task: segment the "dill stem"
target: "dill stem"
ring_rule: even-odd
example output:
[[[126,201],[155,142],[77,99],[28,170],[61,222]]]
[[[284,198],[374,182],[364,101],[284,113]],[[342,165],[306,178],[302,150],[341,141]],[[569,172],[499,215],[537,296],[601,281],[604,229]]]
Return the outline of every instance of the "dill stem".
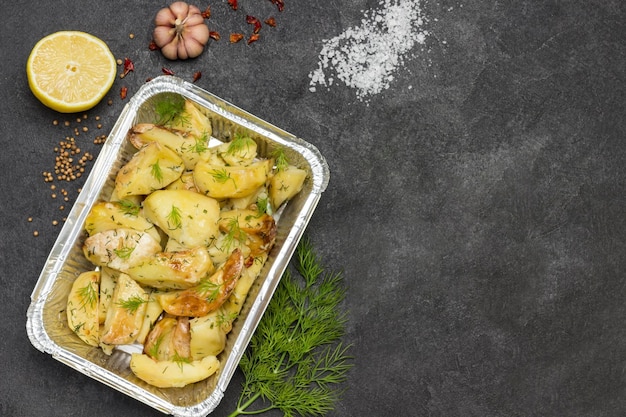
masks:
[[[261,395],[259,391],[249,398],[246,402],[242,404],[238,404],[237,409],[227,416],[230,417],[236,417],[242,415],[251,415],[260,414],[266,412],[276,407],[270,405],[264,409],[255,410],[251,411],[247,411],[247,408],[251,406]]]

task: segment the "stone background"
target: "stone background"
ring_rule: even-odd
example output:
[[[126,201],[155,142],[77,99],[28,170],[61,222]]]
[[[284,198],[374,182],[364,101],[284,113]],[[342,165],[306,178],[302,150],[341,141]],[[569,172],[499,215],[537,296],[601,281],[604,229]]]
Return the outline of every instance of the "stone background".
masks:
[[[187,81],[200,70],[198,86],[316,145],[330,164],[331,181],[306,231],[328,269],[343,272],[347,284],[348,342],[353,344],[354,365],[342,400],[330,416],[528,417],[533,416],[615,417],[626,415],[626,333],[625,318],[626,224],[626,121],[626,3],[620,0],[562,0],[462,2],[429,0],[421,4],[430,36],[400,66],[390,87],[366,102],[357,99],[354,89],[340,83],[309,92],[309,73],[316,68],[323,42],[360,23],[364,12],[380,6],[368,0],[286,2],[284,12],[277,14],[268,0],[240,0],[241,11],[234,13],[222,2],[214,3],[210,25],[223,36],[194,61],[170,62],[149,49],[153,17],[164,1],[52,1],[45,4],[29,0],[3,4],[3,23],[0,27],[1,165],[6,171],[1,181],[0,278],[0,415],[10,416],[152,416],[160,413],[73,370],[30,346],[25,327],[29,297],[60,228],[51,222],[63,216],[41,174],[54,168],[54,145],[72,132],[51,122],[75,119],[46,109],[30,94],[25,73],[25,60],[36,41],[55,30],[86,30],[107,42],[116,57],[133,59],[136,72],[115,82],[108,99],[89,112],[90,132],[80,136],[81,147],[96,155],[101,147],[90,142],[95,135],[108,133],[124,104],[117,92],[126,85],[130,95],[165,66]],[[243,15],[275,13],[279,24],[254,45],[227,43],[228,31],[249,30]],[[237,400],[241,376],[238,372],[214,416],[227,416]],[[82,181],[63,185],[73,201]],[[102,130],[95,129],[95,115],[101,116]]]

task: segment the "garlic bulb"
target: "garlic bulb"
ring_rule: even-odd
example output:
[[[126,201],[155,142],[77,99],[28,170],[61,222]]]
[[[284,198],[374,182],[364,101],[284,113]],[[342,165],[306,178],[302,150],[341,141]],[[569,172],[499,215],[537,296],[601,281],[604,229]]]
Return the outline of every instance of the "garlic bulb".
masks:
[[[155,27],[153,35],[154,42],[160,48],[163,55],[170,60],[194,58],[201,54],[209,38],[209,30],[206,24],[199,8],[182,1],[176,1],[169,6],[161,9],[157,14],[155,20]]]

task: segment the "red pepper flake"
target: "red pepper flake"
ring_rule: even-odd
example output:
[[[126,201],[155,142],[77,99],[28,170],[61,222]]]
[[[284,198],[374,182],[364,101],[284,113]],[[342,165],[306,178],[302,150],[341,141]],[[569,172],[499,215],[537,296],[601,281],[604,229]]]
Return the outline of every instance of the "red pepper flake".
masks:
[[[165,67],[162,67],[162,72],[166,75],[172,75],[176,74],[172,70]]]
[[[153,40],[152,39],[148,46],[149,50],[154,51],[158,50],[159,48],[155,41]]]
[[[231,33],[229,39],[230,39],[230,43],[236,43],[240,41],[244,38],[244,35],[240,33]]]
[[[123,101],[127,96],[127,94],[128,88],[126,86],[122,86],[120,90],[120,96]]]
[[[284,9],[284,1],[282,0],[270,0],[272,4],[276,5],[278,9],[279,12],[282,12]]]
[[[236,11],[238,8],[238,0],[228,0],[228,4],[230,5],[232,9]]]
[[[124,63],[124,69],[122,75],[121,73],[121,78],[123,78],[127,75],[132,71],[134,71],[134,64],[129,58],[125,58]]]
[[[255,17],[250,15],[247,15],[246,17],[246,21],[249,25],[250,24],[254,25],[254,28],[253,33],[256,34],[260,31],[262,24],[261,26],[261,21]]]
[[[211,11],[210,6],[207,6],[205,10],[202,13],[201,11],[201,16],[205,19],[209,19],[211,15]]]
[[[248,39],[247,43],[248,45],[252,43],[257,41],[258,40],[260,35],[257,33],[252,33]]]
[[[209,37],[214,40],[217,41],[218,41],[222,38],[221,37],[219,33],[220,32],[214,31],[210,31],[209,33]]]
[[[193,82],[195,82],[199,80],[201,78],[202,74],[200,71],[198,71],[193,74]]]
[[[270,17],[264,21],[268,26],[272,27],[276,27],[276,19],[274,17]]]

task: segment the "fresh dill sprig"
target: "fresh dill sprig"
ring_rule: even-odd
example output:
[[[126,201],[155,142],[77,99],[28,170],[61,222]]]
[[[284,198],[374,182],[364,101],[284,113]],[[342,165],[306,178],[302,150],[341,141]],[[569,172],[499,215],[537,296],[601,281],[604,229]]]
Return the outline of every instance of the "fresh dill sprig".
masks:
[[[254,334],[240,364],[245,379],[236,410],[229,417],[262,413],[272,409],[279,409],[286,417],[301,416],[322,416],[333,409],[343,391],[340,386],[347,378],[348,372],[352,367],[349,345],[345,345],[341,340],[345,333],[346,315],[339,308],[345,296],[342,274],[326,273],[308,239],[303,239],[297,247],[297,255],[293,261],[295,268],[288,269],[284,274],[269,305]]]
[[[139,214],[140,210],[140,206],[136,204],[132,201],[127,199],[124,199],[117,202],[121,211],[126,215],[136,216]]]
[[[198,293],[205,297],[206,301],[209,302],[213,301],[218,298],[219,295],[222,288],[222,284],[212,282],[208,279],[204,279],[198,284],[197,291]]]
[[[178,229],[182,227],[182,214],[179,208],[173,205],[170,212],[167,216],[168,226],[170,230],[173,230]]]
[[[182,96],[174,95],[166,98],[155,103],[154,109],[156,114],[156,119],[155,124],[165,126],[175,124],[178,122],[183,121],[184,117],[185,100]]]
[[[157,160],[154,164],[150,165],[151,169],[151,174],[160,184],[163,180],[163,174],[161,166],[159,165],[159,161]]]
[[[235,134],[235,136],[228,146],[225,154],[232,155],[237,154],[245,150],[246,152],[254,142],[249,136],[241,134]]]
[[[289,163],[286,155],[283,149],[281,148],[277,148],[272,154],[273,157],[275,161],[275,166],[277,171],[282,171],[286,169],[288,167]]]
[[[141,297],[137,296],[133,296],[125,300],[120,300],[117,304],[121,307],[129,311],[131,314],[136,312],[141,305],[147,302],[147,300]]]
[[[243,243],[246,239],[246,234],[240,227],[238,217],[234,217],[228,221],[227,226],[228,231],[224,237],[223,243],[219,249],[228,253],[236,242]]]
[[[230,180],[232,180],[235,187],[237,187],[234,178],[232,178],[229,172],[224,168],[222,169],[215,169],[210,171],[209,174],[213,177],[216,182],[223,184]]]
[[[97,289],[93,286],[91,282],[86,285],[78,289],[78,293],[81,299],[81,308],[86,308],[88,305],[91,309],[97,303],[98,299],[98,294]]]

